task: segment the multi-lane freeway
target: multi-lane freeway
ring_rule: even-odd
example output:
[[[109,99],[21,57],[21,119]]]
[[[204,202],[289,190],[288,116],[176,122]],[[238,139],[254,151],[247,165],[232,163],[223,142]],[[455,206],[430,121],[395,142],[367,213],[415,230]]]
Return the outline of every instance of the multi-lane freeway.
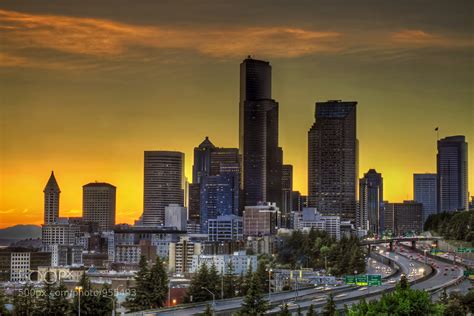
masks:
[[[323,308],[330,293],[333,295],[337,308],[342,308],[346,305],[351,305],[358,302],[361,298],[372,299],[377,299],[385,292],[393,290],[402,273],[406,275],[414,288],[429,291],[435,295],[441,288],[454,285],[462,281],[463,271],[461,267],[445,263],[435,258],[426,258],[422,255],[406,247],[399,247],[393,252],[388,252],[384,247],[379,247],[380,255],[396,262],[401,272],[385,279],[381,286],[368,288],[351,286],[323,287],[300,289],[296,295],[295,291],[272,293],[270,299],[272,307],[268,314],[277,313],[283,304],[287,304],[291,312],[299,307],[304,310],[313,304],[316,310]],[[203,312],[205,305],[201,303],[190,306],[179,306],[175,308],[143,312],[136,315],[191,315]],[[242,303],[242,297],[224,300],[216,300],[214,309],[217,314],[225,315],[238,310]],[[373,263],[372,258],[368,262],[368,272],[388,270],[382,263]]]

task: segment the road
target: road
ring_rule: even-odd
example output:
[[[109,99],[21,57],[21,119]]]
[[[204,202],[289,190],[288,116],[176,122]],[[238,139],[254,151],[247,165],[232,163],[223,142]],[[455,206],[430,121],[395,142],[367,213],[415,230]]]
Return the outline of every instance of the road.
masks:
[[[272,304],[283,304],[283,302],[289,305],[289,310],[295,312],[299,305],[303,310],[307,309],[310,305],[314,305],[316,310],[320,310],[325,304],[329,293],[333,293],[337,308],[342,308],[346,305],[351,305],[358,302],[361,298],[365,297],[370,300],[379,298],[381,294],[389,290],[393,289],[400,276],[388,278],[381,286],[370,288],[366,287],[362,288],[351,286],[330,287],[326,289],[322,288],[310,288],[299,290],[297,298],[295,291],[276,293],[271,293],[271,300]],[[462,278],[463,270],[435,259],[426,259],[427,265],[425,265],[425,258],[417,253],[406,249],[400,250],[400,248],[395,252],[388,252],[382,247],[381,254],[397,262],[400,267],[402,272],[408,277],[410,282],[417,282],[424,276],[431,274],[432,270],[431,266],[435,267],[433,275],[428,278],[413,285],[412,288],[434,291],[444,285],[456,282]],[[216,301],[215,309],[216,313],[228,312],[237,310],[241,307],[242,301],[241,297],[236,299],[220,300]],[[204,308],[203,304],[198,304],[193,307],[187,307],[182,309],[160,310],[158,315],[191,315],[203,312]],[[141,313],[136,315],[157,315],[159,311]],[[369,261],[368,269],[372,272],[375,267],[371,261]],[[269,313],[280,311],[280,307],[276,306]],[[383,266],[378,262],[377,266]]]

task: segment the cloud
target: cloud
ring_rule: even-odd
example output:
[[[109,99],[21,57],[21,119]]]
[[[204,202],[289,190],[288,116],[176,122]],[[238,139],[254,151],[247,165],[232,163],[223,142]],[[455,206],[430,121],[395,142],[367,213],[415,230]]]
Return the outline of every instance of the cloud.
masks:
[[[473,45],[472,39],[453,36],[444,35],[429,33],[425,31],[421,30],[406,29],[396,32],[392,33],[391,38],[392,43],[398,46],[428,47],[453,48],[472,47]]]
[[[103,19],[49,15],[36,15],[4,10],[0,10],[0,31],[9,50],[20,51],[36,49],[48,49],[64,53],[111,58],[121,58],[135,56],[140,48],[169,49],[177,49],[194,51],[204,55],[220,58],[235,57],[241,57],[250,54],[256,54],[272,57],[288,58],[302,56],[320,52],[332,52],[340,50],[342,34],[336,32],[316,31],[281,26],[269,27],[231,27],[218,29],[206,27],[197,28],[165,26],[143,26],[127,24]],[[28,59],[4,54],[1,65],[28,65]]]
[[[10,209],[8,210],[0,210],[0,214],[7,214],[11,213],[15,211],[15,209]]]

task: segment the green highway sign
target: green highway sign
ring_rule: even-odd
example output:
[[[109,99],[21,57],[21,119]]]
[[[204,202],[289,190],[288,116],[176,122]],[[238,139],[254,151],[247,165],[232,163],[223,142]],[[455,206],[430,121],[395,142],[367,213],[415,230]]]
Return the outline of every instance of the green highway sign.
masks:
[[[442,252],[441,250],[436,248],[432,248],[430,252],[432,253],[430,254],[436,254]]]
[[[469,248],[459,247],[461,248],[457,248],[457,252],[460,253],[474,253],[474,248]]]
[[[367,275],[367,285],[370,286],[378,286],[382,285],[382,276],[379,274],[375,275]]]
[[[474,270],[465,270],[464,272],[464,276],[469,277],[474,276]]]
[[[367,286],[368,283],[367,278],[368,280],[367,275],[357,275],[356,278],[356,285],[361,286]]]
[[[356,277],[353,275],[345,275],[344,280],[345,284],[350,285],[355,285],[356,283]]]

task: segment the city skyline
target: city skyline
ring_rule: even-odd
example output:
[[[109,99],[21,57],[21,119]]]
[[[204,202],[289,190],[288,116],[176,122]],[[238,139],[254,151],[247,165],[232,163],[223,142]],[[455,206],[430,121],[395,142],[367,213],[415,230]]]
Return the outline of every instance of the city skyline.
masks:
[[[412,199],[412,178],[414,173],[436,172],[436,126],[440,129],[440,137],[464,134],[468,143],[473,139],[472,84],[472,64],[467,53],[472,51],[472,42],[462,29],[469,27],[463,13],[451,6],[444,11],[443,23],[434,23],[439,14],[429,9],[423,22],[400,20],[389,13],[390,5],[380,5],[380,14],[390,21],[381,25],[380,34],[370,33],[366,41],[366,57],[353,42],[367,29],[362,23],[354,33],[348,31],[354,22],[349,19],[336,26],[324,20],[313,25],[305,15],[300,23],[290,16],[282,25],[274,17],[261,22],[282,36],[280,46],[271,41],[272,35],[261,34],[251,28],[259,26],[244,18],[231,23],[235,30],[223,29],[221,35],[234,34],[235,41],[242,43],[241,32],[248,32],[252,41],[271,43],[258,49],[243,45],[231,53],[227,45],[210,54],[208,49],[213,39],[197,47],[198,53],[186,51],[195,43],[183,35],[190,30],[165,21],[176,36],[174,44],[168,37],[161,40],[165,43],[140,46],[140,61],[131,58],[129,44],[126,31],[131,30],[145,36],[144,41],[156,35],[162,25],[154,25],[152,20],[137,21],[133,14],[127,19],[114,10],[106,14],[100,6],[91,18],[75,5],[66,10],[58,5],[48,12],[27,1],[17,7],[11,3],[1,4],[0,19],[6,25],[19,28],[26,18],[34,22],[29,31],[4,31],[8,50],[2,50],[0,68],[2,107],[0,228],[22,223],[41,224],[43,219],[43,187],[53,169],[61,189],[60,217],[81,215],[82,185],[96,180],[110,183],[117,187],[117,222],[133,223],[143,212],[143,152],[149,150],[173,150],[185,153],[186,178],[192,179],[193,148],[206,136],[221,147],[238,148],[238,63],[248,54],[271,62],[273,69],[272,97],[279,102],[280,119],[279,144],[284,150],[283,164],[293,164],[293,189],[307,194],[307,131],[313,122],[315,102],[337,99],[358,101],[359,176],[373,167],[384,177],[384,198],[394,203]],[[97,36],[110,35],[110,47],[122,60],[104,62],[99,59],[105,54],[99,46],[73,45],[68,41],[77,31],[76,24],[88,29],[99,29]],[[53,47],[38,43],[42,36],[53,36],[53,32],[40,33],[42,27],[48,30],[63,29],[66,40]],[[218,28],[219,20],[209,24],[197,21],[196,37],[207,37]],[[388,47],[378,47],[373,43],[389,34]],[[180,50],[181,61],[167,54],[167,49]],[[38,52],[54,52],[55,58],[45,58],[43,53],[31,58]],[[473,168],[468,176],[470,190],[474,187]],[[471,145],[468,162],[472,167],[474,153]],[[90,71],[78,71],[77,66],[89,66]],[[283,14],[277,9],[272,9],[275,16]],[[423,60],[427,50],[431,57]]]

